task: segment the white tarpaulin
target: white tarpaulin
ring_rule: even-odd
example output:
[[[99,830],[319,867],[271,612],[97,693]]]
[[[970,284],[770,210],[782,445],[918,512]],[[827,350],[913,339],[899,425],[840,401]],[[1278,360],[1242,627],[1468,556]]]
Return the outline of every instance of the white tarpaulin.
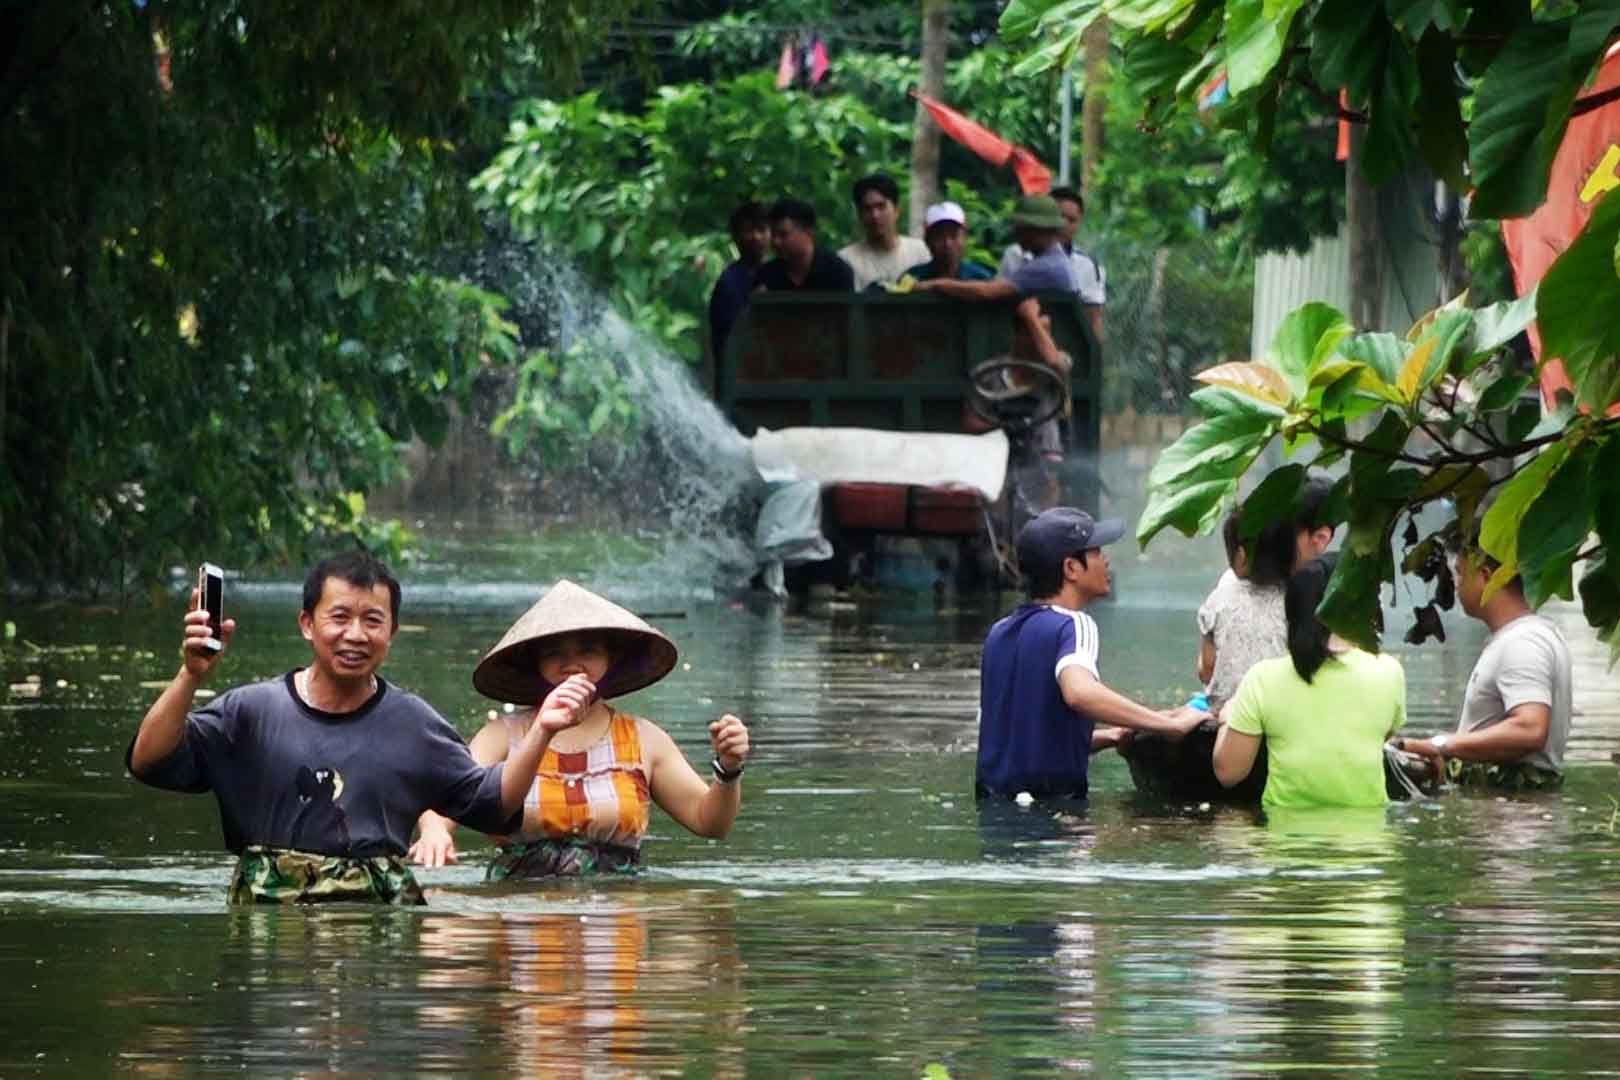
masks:
[[[1005,478],[1009,451],[1007,438],[999,429],[981,435],[892,432],[860,428],[791,428],[778,431],[760,429],[750,441],[755,466],[763,476],[794,476],[828,484],[854,482],[883,483],[937,487],[959,486],[977,489],[990,502],[999,497]]]

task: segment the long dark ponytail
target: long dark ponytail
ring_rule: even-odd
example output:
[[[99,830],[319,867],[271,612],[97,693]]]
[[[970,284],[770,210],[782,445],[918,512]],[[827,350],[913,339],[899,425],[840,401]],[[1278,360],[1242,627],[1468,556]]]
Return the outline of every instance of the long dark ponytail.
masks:
[[[1337,562],[1337,553],[1328,553],[1311,560],[1294,572],[1288,580],[1285,592],[1285,610],[1288,650],[1295,670],[1305,682],[1310,683],[1318,670],[1331,656],[1328,645],[1331,632],[1316,615]]]

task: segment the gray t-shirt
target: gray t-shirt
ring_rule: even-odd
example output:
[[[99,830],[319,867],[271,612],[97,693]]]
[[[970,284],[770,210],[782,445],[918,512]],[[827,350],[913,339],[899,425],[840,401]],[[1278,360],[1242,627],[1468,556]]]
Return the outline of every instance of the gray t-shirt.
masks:
[[[473,829],[506,835],[518,831],[522,816],[501,812],[501,765],[480,766],[454,727],[420,698],[378,679],[378,692],[356,712],[330,714],[309,706],[296,694],[291,671],[284,677],[234,688],[189,715],[182,742],[168,759],[135,778],[154,787],[189,793],[213,792],[218,802],[226,847],[235,854],[252,845],[349,856],[405,855],[415,820],[430,808]]]
[[[1076,292],[1076,286],[1068,258],[1060,244],[1054,244],[1043,253],[1020,265],[1003,276],[1015,286],[1021,296],[1043,291]]]
[[[1106,271],[1088,253],[1076,248],[1066,252],[1073,283],[1073,288],[1082,303],[1094,306],[1106,305]],[[1005,249],[999,268],[1000,277],[1010,278],[1014,271],[1029,263],[1034,258],[1025,248],[1015,243]]]
[[[1470,676],[1457,729],[1461,733],[1479,730],[1500,722],[1518,705],[1540,703],[1549,707],[1549,724],[1545,748],[1522,759],[1530,764],[1560,772],[1571,726],[1572,698],[1572,660],[1566,643],[1555,623],[1539,614],[1526,614],[1501,627],[1488,641]]]
[[[1258,587],[1229,572],[1224,574],[1197,612],[1197,623],[1200,634],[1213,640],[1215,649],[1215,666],[1206,690],[1211,712],[1215,713],[1235,695],[1244,675],[1257,662],[1287,654],[1287,640],[1283,587]]]

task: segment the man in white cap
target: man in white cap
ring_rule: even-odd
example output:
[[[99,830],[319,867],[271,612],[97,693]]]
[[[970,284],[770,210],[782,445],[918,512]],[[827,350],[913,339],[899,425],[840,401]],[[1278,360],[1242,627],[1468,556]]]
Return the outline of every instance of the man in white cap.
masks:
[[[941,278],[969,281],[989,281],[995,276],[994,269],[964,257],[966,230],[965,213],[960,205],[951,200],[931,205],[926,209],[924,241],[933,258],[929,261],[912,267],[906,271],[907,276],[919,281]]]

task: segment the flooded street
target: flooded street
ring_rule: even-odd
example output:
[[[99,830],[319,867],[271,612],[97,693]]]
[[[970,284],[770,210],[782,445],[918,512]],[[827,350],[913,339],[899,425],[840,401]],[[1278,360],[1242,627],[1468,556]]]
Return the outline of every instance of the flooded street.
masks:
[[[629,570],[629,547],[603,571],[588,546],[531,534],[474,537],[471,530],[432,543],[433,563],[404,570],[403,625],[383,674],[424,696],[470,736],[490,707],[469,685],[473,663],[549,580],[564,572],[649,615],[682,649],[675,674],[624,703],[666,727],[695,762],[706,760],[705,724],[728,709],[748,719],[755,743],[736,829],[725,843],[696,839],[655,813],[640,880],[485,887],[480,842],[459,866],[421,873],[431,906],[424,911],[226,909],[228,872],[214,800],[149,790],[126,777],[122,755],[144,709],[174,670],[180,600],[154,612],[13,608],[18,637],[3,647],[5,682],[40,686],[0,700],[0,964],[6,1020],[0,1074],[537,1072],[546,1075],[914,1075],[937,1062],[956,1077],[1078,1072],[1104,1076],[1253,1076],[1286,1072],[1553,1075],[1613,1072],[1620,1061],[1620,771],[1620,691],[1575,609],[1558,612],[1576,656],[1576,718],[1563,792],[1513,800],[1455,796],[1378,811],[1258,820],[1253,811],[1163,804],[1134,795],[1125,763],[1110,753],[1094,763],[1092,806],[1082,818],[1002,806],[980,812],[971,798],[979,644],[988,625],[1014,598],[972,600],[899,592],[792,612],[685,594]],[[1121,559],[1117,601],[1097,607],[1104,679],[1154,706],[1177,704],[1193,690],[1194,610],[1218,571],[1218,541],[1163,539],[1146,560]],[[240,630],[214,689],[284,672],[309,656],[296,630],[297,582],[231,582],[226,603]],[[1406,663],[1413,733],[1449,728],[1484,629],[1452,613],[1447,646],[1393,647]]]

